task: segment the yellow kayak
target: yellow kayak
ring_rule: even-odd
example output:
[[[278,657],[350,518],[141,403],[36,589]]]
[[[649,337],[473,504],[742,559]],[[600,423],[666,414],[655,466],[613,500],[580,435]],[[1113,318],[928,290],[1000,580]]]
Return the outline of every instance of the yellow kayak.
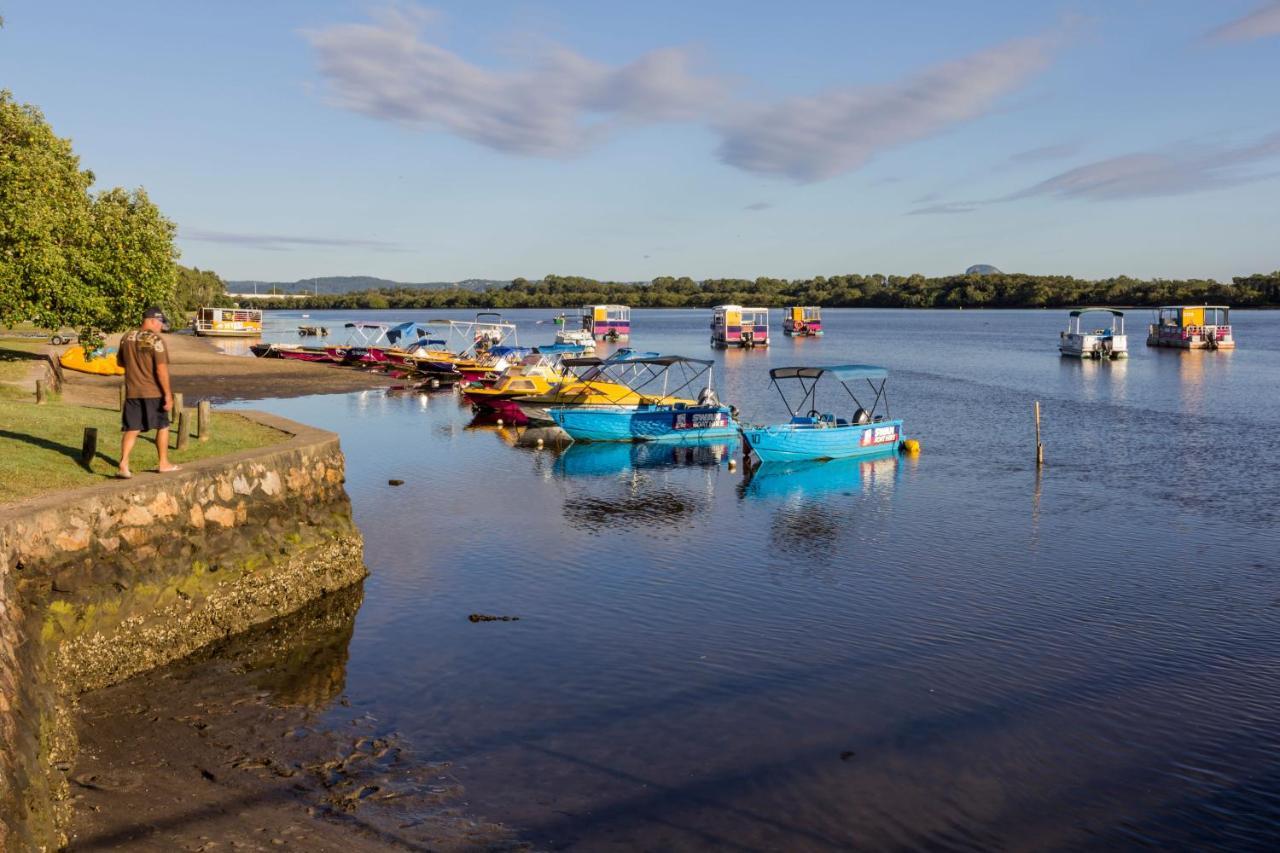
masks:
[[[80,346],[71,346],[60,356],[59,361],[63,367],[85,373],[109,376],[119,376],[124,374],[124,370],[117,361],[115,348],[100,349],[93,351],[86,356],[84,348]]]

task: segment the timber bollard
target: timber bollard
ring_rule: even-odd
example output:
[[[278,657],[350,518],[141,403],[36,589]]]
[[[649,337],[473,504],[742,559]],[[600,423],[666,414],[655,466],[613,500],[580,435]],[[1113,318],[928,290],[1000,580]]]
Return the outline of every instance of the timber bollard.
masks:
[[[203,442],[210,438],[211,428],[211,405],[208,400],[203,400],[198,403],[197,412],[197,426],[198,440]]]
[[[1034,407],[1036,437],[1036,461],[1037,467],[1044,466],[1044,451],[1041,439],[1041,415],[1040,402],[1035,400]]]
[[[182,392],[176,392],[172,394],[173,400],[171,415],[172,421],[177,422],[180,418],[184,409],[184,400]]]
[[[177,423],[176,450],[184,450],[187,445],[189,437],[189,413],[185,411],[180,411],[177,417]]]
[[[97,443],[98,433],[96,428],[90,427],[85,427],[84,429],[80,460],[82,466],[89,469],[97,451]]]
[[[46,394],[45,380],[37,380],[36,383],[35,390],[36,404],[42,404],[45,402]]]

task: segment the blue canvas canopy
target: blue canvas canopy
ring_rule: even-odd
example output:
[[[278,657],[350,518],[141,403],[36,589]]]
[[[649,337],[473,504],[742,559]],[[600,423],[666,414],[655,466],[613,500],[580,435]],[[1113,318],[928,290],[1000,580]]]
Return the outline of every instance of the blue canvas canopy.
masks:
[[[407,322],[393,326],[386,331],[386,339],[393,344],[401,340],[415,340],[429,337],[429,330],[422,324],[415,322]]]
[[[830,375],[842,382],[848,382],[856,379],[881,380],[886,379],[888,375],[887,369],[877,366],[861,364],[850,364],[820,367],[786,367],[771,369],[770,376],[774,379],[817,379],[824,375]]]

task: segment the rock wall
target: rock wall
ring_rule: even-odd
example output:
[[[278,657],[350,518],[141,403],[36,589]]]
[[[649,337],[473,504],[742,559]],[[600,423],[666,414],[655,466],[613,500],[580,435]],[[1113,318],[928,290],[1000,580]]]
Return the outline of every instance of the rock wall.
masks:
[[[71,718],[77,693],[110,685],[298,609],[325,594],[363,579],[362,541],[352,521],[344,483],[344,461],[335,435],[264,414],[246,414],[289,435],[278,445],[187,465],[175,475],[150,474],[0,508],[0,849],[55,849],[62,841],[66,794],[65,772],[76,749]]]

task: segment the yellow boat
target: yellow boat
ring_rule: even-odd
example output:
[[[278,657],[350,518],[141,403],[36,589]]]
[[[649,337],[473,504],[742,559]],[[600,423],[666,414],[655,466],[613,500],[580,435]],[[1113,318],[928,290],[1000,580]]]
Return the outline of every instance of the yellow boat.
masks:
[[[510,400],[531,423],[554,423],[547,409],[555,407],[594,406],[615,406],[619,408],[629,408],[641,405],[650,405],[683,403],[691,406],[696,404],[695,400],[675,396],[645,393],[636,390],[623,382],[617,381],[620,377],[609,371],[626,371],[629,358],[656,354],[634,353],[624,350],[605,360],[594,358],[567,359],[562,363],[566,368],[585,367],[590,368],[580,375],[570,373],[569,378],[546,393],[515,397]]]
[[[556,365],[555,360],[540,356],[534,355],[517,364],[510,367],[489,387],[482,386],[470,387],[464,391],[464,398],[479,410],[488,411],[498,411],[498,402],[521,396],[547,394],[571,376]]]
[[[125,371],[118,363],[116,356],[116,348],[101,349],[95,350],[86,355],[83,347],[77,345],[69,348],[60,356],[59,361],[62,366],[69,369],[91,374],[109,376],[118,376],[123,375]]]

